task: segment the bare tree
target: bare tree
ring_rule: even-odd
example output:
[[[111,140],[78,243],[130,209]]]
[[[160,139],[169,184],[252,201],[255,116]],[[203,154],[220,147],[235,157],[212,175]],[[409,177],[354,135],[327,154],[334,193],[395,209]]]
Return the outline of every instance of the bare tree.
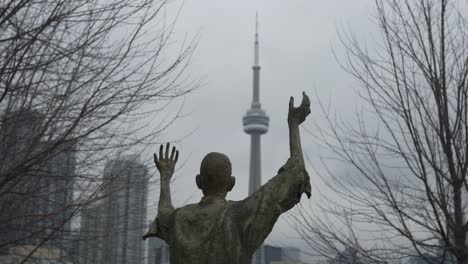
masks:
[[[30,255],[42,245],[49,243],[70,230],[70,223],[84,205],[102,198],[102,167],[105,162],[131,149],[137,152],[154,143],[160,133],[177,118],[178,114],[168,115],[161,111],[172,102],[195,88],[195,84],[188,81],[184,72],[195,45],[193,41],[176,46],[173,42],[174,21],[168,21],[165,10],[170,2],[163,0],[120,0],[102,1],[80,0],[9,0],[0,2],[0,143],[0,252],[5,253],[15,245],[30,244],[34,241],[35,248]]]
[[[332,191],[329,201],[313,209],[314,213],[301,212],[295,218],[295,222],[304,239],[320,254],[331,258],[344,252],[345,248],[353,252],[350,262],[399,263],[418,259],[431,263],[441,263],[445,262],[468,263],[467,233],[468,229],[468,179],[468,17],[466,2],[446,0],[377,0],[376,5],[376,21],[382,38],[377,41],[376,49],[372,50],[360,43],[355,36],[349,34],[342,38],[347,51],[344,68],[356,78],[359,84],[357,91],[364,104],[363,110],[358,113],[356,121],[342,122],[337,120],[323,107],[329,126],[321,131],[324,141],[341,163],[324,161],[327,173],[322,176]],[[346,167],[347,175],[332,168],[336,163]]]

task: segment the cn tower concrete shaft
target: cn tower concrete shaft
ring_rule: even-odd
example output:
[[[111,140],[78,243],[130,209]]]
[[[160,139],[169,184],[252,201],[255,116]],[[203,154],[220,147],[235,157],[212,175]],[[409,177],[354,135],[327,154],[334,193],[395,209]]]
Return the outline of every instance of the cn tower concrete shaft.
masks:
[[[250,163],[250,168],[249,191],[249,195],[256,191],[261,185],[261,135],[257,134],[252,134],[251,137]]]

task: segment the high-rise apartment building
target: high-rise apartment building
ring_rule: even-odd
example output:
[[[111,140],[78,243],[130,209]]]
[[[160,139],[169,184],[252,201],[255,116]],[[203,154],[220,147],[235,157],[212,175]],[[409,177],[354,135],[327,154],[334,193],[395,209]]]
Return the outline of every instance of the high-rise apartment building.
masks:
[[[127,155],[115,160],[110,161],[105,165],[103,181],[105,191],[105,195],[103,212],[104,216],[103,243],[103,260],[98,264],[143,264],[145,257],[145,249],[142,237],[146,228],[146,211],[148,186],[148,172],[146,167],[140,163],[137,155]]]
[[[78,246],[75,250],[76,254],[74,254],[73,258],[77,264],[93,264],[104,263],[103,255],[105,242],[104,239],[105,224],[104,217],[105,208],[103,203],[100,200],[99,202],[86,206],[81,212],[81,218],[79,234],[77,238]]]
[[[73,196],[73,186],[75,177],[76,157],[74,144],[58,144],[49,139],[45,139],[41,124],[44,120],[44,115],[37,112],[27,110],[8,113],[1,117],[0,142],[0,179],[3,184],[0,188],[0,254],[8,254],[11,248],[21,246],[25,248],[32,248],[36,245],[55,248],[63,258],[66,254],[63,246],[71,230],[70,221],[73,214],[72,202]]]

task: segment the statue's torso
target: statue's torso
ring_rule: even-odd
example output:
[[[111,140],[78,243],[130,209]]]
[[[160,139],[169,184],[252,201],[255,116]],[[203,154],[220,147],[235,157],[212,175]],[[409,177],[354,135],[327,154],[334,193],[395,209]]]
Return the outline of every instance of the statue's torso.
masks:
[[[241,211],[241,202],[234,202],[218,199],[209,201],[193,204],[177,209],[174,213],[174,225],[171,231],[170,238],[171,264],[198,264],[246,264],[250,262],[253,252],[245,242],[243,237],[246,220]]]

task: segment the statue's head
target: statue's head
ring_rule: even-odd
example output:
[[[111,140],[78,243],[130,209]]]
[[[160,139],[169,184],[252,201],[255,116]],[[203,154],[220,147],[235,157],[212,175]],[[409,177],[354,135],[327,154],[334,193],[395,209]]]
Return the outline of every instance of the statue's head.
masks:
[[[215,152],[211,152],[205,156],[201,163],[200,170],[200,174],[196,176],[196,182],[198,187],[202,190],[204,195],[215,195],[220,196],[224,198],[226,196],[227,192],[231,191],[235,184],[235,178],[231,175],[232,171],[231,163],[228,157],[224,154]]]

